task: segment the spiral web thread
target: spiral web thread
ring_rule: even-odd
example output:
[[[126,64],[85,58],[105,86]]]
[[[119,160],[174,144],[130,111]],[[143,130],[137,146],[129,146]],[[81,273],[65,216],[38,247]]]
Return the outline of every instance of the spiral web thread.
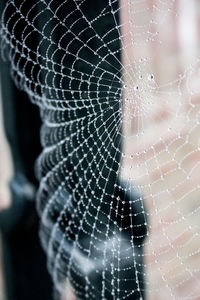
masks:
[[[10,61],[12,76],[18,87],[26,91],[32,101],[39,106],[43,123],[41,133],[42,153],[38,159],[36,168],[40,183],[37,205],[41,220],[41,240],[48,257],[48,267],[57,290],[64,297],[71,288],[78,299],[200,299],[199,238],[199,170],[200,146],[199,81],[200,71],[198,26],[200,21],[198,1],[192,0],[112,0],[66,0],[62,1],[48,0],[12,0],[7,2],[2,18],[1,29],[1,49],[3,57]]]

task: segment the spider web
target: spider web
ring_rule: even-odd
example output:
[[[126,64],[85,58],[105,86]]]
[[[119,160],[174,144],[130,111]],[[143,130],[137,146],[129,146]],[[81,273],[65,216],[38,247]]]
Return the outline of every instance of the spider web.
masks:
[[[174,0],[100,0],[67,0],[63,1],[47,0],[9,0],[4,10],[1,26],[1,47],[3,58],[10,60],[12,76],[18,87],[26,91],[32,101],[39,106],[43,123],[41,130],[41,142],[44,149],[37,161],[36,170],[40,183],[37,200],[37,206],[41,221],[40,237],[48,258],[48,267],[58,292],[62,298],[71,288],[78,299],[200,299],[198,258],[199,254],[199,168],[200,149],[199,128],[200,124],[199,105],[199,80],[200,70],[198,30],[199,18],[198,1]]]

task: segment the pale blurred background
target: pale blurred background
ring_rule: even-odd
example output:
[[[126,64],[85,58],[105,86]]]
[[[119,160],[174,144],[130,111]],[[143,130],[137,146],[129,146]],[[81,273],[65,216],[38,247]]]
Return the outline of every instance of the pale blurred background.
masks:
[[[200,219],[199,215],[200,207],[200,0],[159,0],[129,1],[121,1],[123,9],[122,21],[124,71],[124,108],[123,113],[124,143],[122,175],[137,184],[145,198],[145,202],[149,213],[149,235],[145,247],[145,256],[147,276],[147,300],[187,299],[200,299]]]
[[[8,187],[8,183],[12,175],[12,165],[10,153],[9,148],[4,134],[3,125],[2,106],[1,97],[1,93],[0,95],[0,210],[5,208],[9,206],[11,199],[10,200],[10,195]],[[3,282],[2,265],[1,254],[2,256],[1,247],[1,236],[0,239],[0,300],[7,300],[4,298],[3,287]]]
[[[124,138],[123,161],[121,172],[121,176],[130,180],[137,184],[144,196],[149,215],[149,236],[146,242],[145,251],[145,258],[147,277],[147,286],[148,300],[189,299],[200,299],[200,220],[199,216],[200,206],[200,45],[200,0],[121,0],[123,48],[124,80],[125,82],[123,94],[123,130]],[[0,145],[0,208],[9,204],[9,194],[7,184],[12,172],[12,166],[7,145],[3,133],[1,116]],[[1,293],[0,300],[3,300],[3,292],[1,279],[0,288]]]

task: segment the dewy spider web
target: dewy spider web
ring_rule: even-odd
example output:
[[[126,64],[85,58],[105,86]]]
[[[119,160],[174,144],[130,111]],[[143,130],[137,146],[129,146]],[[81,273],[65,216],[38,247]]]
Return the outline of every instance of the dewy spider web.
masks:
[[[200,187],[198,178],[200,153],[199,134],[199,59],[198,38],[193,30],[182,32],[183,18],[190,29],[198,28],[197,1],[190,0],[189,7],[186,0],[100,0],[67,0],[63,1],[47,0],[12,0],[7,2],[2,18],[1,31],[1,43],[2,55],[10,61],[12,74],[17,86],[27,92],[31,100],[40,107],[42,120],[41,139],[43,150],[38,160],[36,169],[40,182],[37,205],[41,220],[41,240],[48,257],[48,267],[59,295],[65,295],[69,285],[78,299],[200,299],[198,262],[199,244],[198,200]]]

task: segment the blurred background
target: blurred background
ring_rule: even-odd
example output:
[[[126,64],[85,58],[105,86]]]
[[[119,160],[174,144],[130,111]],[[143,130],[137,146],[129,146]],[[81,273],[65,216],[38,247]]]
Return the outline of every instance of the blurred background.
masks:
[[[124,51],[123,55],[125,70],[124,75],[126,83],[124,90],[124,149],[121,175],[137,184],[145,198],[145,202],[149,213],[149,235],[145,247],[145,254],[147,277],[147,291],[149,300],[181,299],[200,299],[200,223],[199,219],[200,199],[200,42],[200,1],[196,0],[158,1],[152,0],[144,1],[123,1],[122,30],[124,45]]]
[[[121,5],[121,31],[123,42],[124,88],[123,93],[123,129],[124,141],[121,172],[121,177],[129,180],[136,184],[144,196],[149,216],[149,235],[146,241],[144,255],[146,267],[148,300],[185,299],[200,299],[200,220],[199,216],[200,206],[200,85],[200,0],[154,0],[134,1],[122,0]],[[1,110],[0,139],[0,210],[10,205],[10,195],[8,187],[8,182],[12,175],[12,165],[9,149],[4,134]],[[0,300],[6,300],[3,291],[3,275],[1,269],[0,276]]]
[[[3,126],[2,104],[2,100],[0,96],[0,154],[1,152],[0,159],[0,210],[4,209],[8,207],[9,207],[11,201],[10,194],[8,186],[8,183],[12,176],[12,164],[10,152],[9,147],[7,141],[5,137]],[[1,239],[1,235],[0,238],[0,300],[5,300],[4,293],[4,289],[2,265],[2,258]]]

